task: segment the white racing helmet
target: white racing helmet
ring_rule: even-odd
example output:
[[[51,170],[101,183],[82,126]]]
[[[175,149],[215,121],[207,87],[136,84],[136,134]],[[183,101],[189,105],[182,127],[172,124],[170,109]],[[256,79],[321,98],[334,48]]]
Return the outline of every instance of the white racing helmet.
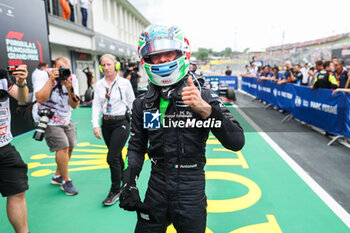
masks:
[[[158,86],[170,86],[180,81],[188,73],[190,61],[190,45],[182,30],[178,27],[174,26],[169,28],[169,27],[157,25],[149,25],[141,34],[139,40],[139,46],[138,50],[142,66],[143,66],[148,77],[151,82]],[[152,64],[149,55],[167,51],[177,51],[177,56],[173,61],[160,64]]]

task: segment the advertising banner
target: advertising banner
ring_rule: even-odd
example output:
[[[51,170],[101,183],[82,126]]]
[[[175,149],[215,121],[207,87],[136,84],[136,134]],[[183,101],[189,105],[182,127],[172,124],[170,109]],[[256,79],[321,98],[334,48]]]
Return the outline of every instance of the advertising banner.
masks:
[[[31,93],[32,89],[31,74],[37,66],[39,62],[44,61],[48,63],[51,61],[49,48],[47,19],[45,5],[45,1],[41,0],[23,0],[19,1],[7,0],[2,0],[0,4],[0,20],[1,24],[0,31],[0,69],[6,69],[7,66],[14,65],[27,64],[29,74],[27,80],[29,90]],[[18,103],[11,98],[11,104],[10,108],[12,113],[12,133],[15,135],[25,132],[33,128],[34,125],[28,113],[24,119],[24,116],[15,112]]]
[[[217,91],[215,90],[219,90],[221,86],[226,86],[231,87],[237,90],[238,88],[238,80],[237,76],[205,76],[206,83],[209,84],[208,87],[210,86],[211,89]]]
[[[348,93],[346,96],[345,94],[346,101],[345,99],[346,104],[345,111],[345,125],[344,129],[345,133],[344,134],[348,137],[350,138],[350,96]]]
[[[328,132],[335,134],[343,134],[344,130],[344,117],[345,98],[343,94],[336,95],[332,95],[332,90],[326,89],[318,89],[316,90],[308,88],[304,88],[299,86],[295,86],[296,96],[294,100],[295,107],[292,113],[295,117],[303,121],[323,129]]]
[[[318,127],[328,132],[339,135],[345,135],[350,136],[350,96],[343,93],[332,95],[332,90],[328,89],[310,89],[310,87],[300,86],[288,83],[286,84],[278,85],[271,81],[267,80],[260,82],[253,78],[248,78],[242,77],[242,90],[243,90],[265,101],[288,111],[295,117],[307,123]],[[253,88],[257,84],[257,89]]]
[[[255,96],[257,96],[257,91],[258,93],[257,86],[257,80],[256,78],[246,77],[242,77],[242,79],[241,86],[242,90]]]
[[[236,91],[238,88],[238,77],[236,76],[220,76],[220,83],[221,87],[223,85],[227,85],[229,87],[233,87]]]
[[[258,98],[267,102],[274,105],[278,105],[277,104],[276,100],[272,92],[276,85],[272,81],[266,80],[262,81],[258,81],[257,84],[257,96]]]
[[[278,85],[274,83],[275,87],[272,92],[275,100],[275,105],[282,109],[283,109],[289,112],[292,112],[295,106],[294,103],[295,94],[295,90],[294,85],[288,84],[284,84]]]

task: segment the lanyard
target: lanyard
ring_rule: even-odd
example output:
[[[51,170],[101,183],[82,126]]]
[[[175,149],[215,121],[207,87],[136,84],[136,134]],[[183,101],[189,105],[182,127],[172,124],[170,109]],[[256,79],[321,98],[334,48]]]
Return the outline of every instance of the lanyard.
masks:
[[[337,81],[339,81],[339,79],[342,75],[344,71],[344,68],[338,77],[338,73],[336,71],[335,73]]]
[[[109,102],[111,94],[111,93],[115,84],[117,83],[117,78],[116,78],[110,87],[111,88],[106,88],[106,92],[105,97]]]
[[[106,92],[105,97],[107,101],[107,103],[106,108],[107,112],[111,112],[111,107],[110,102],[109,104],[111,94],[114,86],[117,82],[117,78],[116,78],[110,87],[111,88],[106,88]]]

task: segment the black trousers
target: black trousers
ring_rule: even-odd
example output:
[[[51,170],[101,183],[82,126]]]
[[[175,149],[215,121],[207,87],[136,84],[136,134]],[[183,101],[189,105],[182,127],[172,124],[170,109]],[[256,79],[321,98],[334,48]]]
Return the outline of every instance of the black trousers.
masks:
[[[129,136],[130,132],[130,123],[126,120],[103,120],[102,125],[102,132],[104,140],[108,148],[107,161],[110,167],[112,184],[110,191],[116,192],[120,191],[122,176],[122,172],[124,167],[124,163],[121,152]]]
[[[73,5],[70,3],[69,2],[70,12],[71,10],[70,19],[71,22],[75,22],[74,9],[74,5]]]
[[[158,170],[153,165],[144,202],[150,209],[149,210],[155,219],[157,223],[149,223],[139,219],[135,229],[135,233],[165,233],[168,226],[172,223],[178,233],[205,233],[206,225],[207,211],[206,213],[207,201],[205,190],[205,175],[204,170],[182,169],[169,168]]]

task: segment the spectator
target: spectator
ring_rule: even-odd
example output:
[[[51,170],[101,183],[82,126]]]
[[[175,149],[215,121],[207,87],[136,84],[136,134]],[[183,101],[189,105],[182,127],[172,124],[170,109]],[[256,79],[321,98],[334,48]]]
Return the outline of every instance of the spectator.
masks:
[[[307,85],[305,86],[309,85],[309,76],[308,72],[309,70],[308,64],[306,61],[303,66],[300,71],[301,71],[301,72],[303,76],[301,83],[301,85]]]
[[[250,77],[257,77],[258,73],[260,72],[258,67],[256,66],[254,62],[250,62],[250,68],[251,66],[249,73],[250,73]]]
[[[314,82],[313,86],[310,87],[312,88],[323,88],[334,89],[338,87],[338,85],[336,79],[331,71],[331,63],[330,61],[326,61],[324,64],[324,69],[320,71],[315,75],[314,76]]]
[[[232,74],[232,69],[231,71],[229,66],[226,67],[225,75],[227,76],[231,76]]]
[[[115,69],[116,59],[112,54],[105,54],[100,58],[100,62],[105,75],[102,79],[97,82],[94,89],[94,97],[92,107],[92,118],[93,130],[95,137],[101,139],[101,128],[104,140],[108,148],[107,159],[110,169],[112,184],[107,197],[102,203],[106,206],[111,206],[118,200],[121,186],[122,172],[124,165],[121,152],[130,133],[130,126],[129,111],[132,107],[132,103],[135,98],[132,89],[130,82],[118,75],[118,71]],[[102,124],[99,128],[99,119],[102,112],[103,114]]]
[[[292,77],[291,77],[294,71],[293,67],[292,66],[290,61],[286,61],[285,65],[286,69],[286,71],[284,75],[284,79],[287,80],[291,80],[288,82],[295,81]]]
[[[77,3],[77,0],[68,0],[69,5],[70,9],[70,20],[71,22],[75,22],[75,14],[74,9]]]
[[[291,61],[286,61],[285,65],[286,67],[286,71],[284,75],[284,79],[282,80],[277,81],[276,84],[281,85],[279,84],[290,83],[296,83],[296,78],[294,76],[294,70],[290,62]]]
[[[343,69],[343,61],[340,59],[338,58],[333,60],[334,61],[335,71],[334,73],[338,84],[339,86],[339,88],[346,88],[345,86],[347,82],[348,78],[348,71]]]
[[[272,81],[276,81],[276,82],[283,79],[283,76],[281,72],[279,72],[279,68],[278,66],[274,66],[272,70],[273,74],[273,76]]]
[[[308,73],[309,75],[309,83],[308,85],[312,87],[316,76],[322,69],[323,71],[323,61],[321,60],[319,60],[315,62],[315,67],[311,67]]]
[[[82,25],[85,27],[87,27],[88,11],[89,8],[92,2],[92,0],[80,0],[80,4],[82,16]]]
[[[62,9],[62,17],[65,21],[66,20],[69,18],[71,12],[70,9],[69,5],[67,1],[68,0],[60,0],[60,2]]]
[[[269,65],[267,65],[263,67],[262,71],[259,76],[259,79],[262,80],[269,80],[273,79],[274,74],[272,73]]]
[[[123,187],[120,197],[120,207],[130,211],[139,211],[135,233],[156,232],[165,232],[168,225],[172,223],[177,232],[186,232],[205,233],[207,218],[206,208],[207,204],[205,190],[205,148],[210,129],[215,136],[227,149],[236,151],[241,149],[244,144],[244,136],[243,131],[228,109],[222,104],[220,98],[213,91],[203,87],[196,86],[188,72],[188,66],[178,66],[171,72],[161,75],[154,67],[166,70],[172,64],[181,60],[188,64],[190,51],[188,41],[178,27],[168,27],[156,25],[151,25],[141,34],[139,44],[142,44],[139,53],[143,65],[148,66],[150,70],[147,74],[150,81],[148,92],[145,96],[139,97],[134,101],[131,126],[131,137],[129,141],[127,159],[129,163],[123,173]],[[192,127],[188,128],[168,127],[162,126],[166,119],[177,121],[182,118],[178,115],[180,106],[185,106],[187,117],[195,121],[200,121],[206,119],[219,119],[222,123],[221,127],[205,128]],[[144,157],[147,152],[152,164],[152,169],[148,184],[149,184],[144,203],[141,202],[136,183],[144,162]],[[151,110],[150,119],[155,125],[158,117],[160,128],[148,129],[144,126],[145,113]],[[176,118],[168,118],[169,115],[173,116],[176,112]],[[178,106],[176,102],[184,103]],[[170,80],[165,83],[161,80]]]
[[[263,70],[263,68],[264,67],[261,66],[257,67],[256,76],[256,78],[259,78]]]
[[[139,80],[141,77],[141,75],[138,69],[138,68],[134,62],[130,62],[128,68],[124,74],[123,76],[130,81],[134,92],[135,97],[139,96],[138,95],[138,84]]]
[[[256,77],[256,73],[255,69],[256,71],[255,67],[256,68],[255,64],[251,63],[250,65],[246,65],[245,67],[246,69],[246,73],[245,73],[240,76],[245,77]]]
[[[295,83],[299,85],[307,85],[307,83],[303,84],[302,83],[303,79],[303,75],[301,71],[301,67],[302,68],[300,64],[296,64],[295,66],[294,64],[294,70],[293,74],[295,79]]]
[[[28,185],[27,166],[23,161],[19,153],[11,143],[13,137],[10,130],[4,130],[1,136],[0,145],[0,192],[3,197],[7,197],[7,216],[16,233],[28,232],[27,206],[25,196],[25,191],[28,190]],[[2,110],[8,113],[1,116],[1,126],[5,129],[10,129],[11,124],[10,103],[7,93],[8,94],[20,102],[26,102],[28,97],[28,90],[26,80],[28,73],[26,65],[20,65],[12,75],[16,80],[16,83],[9,86],[8,80],[5,78],[0,79],[0,90],[6,93],[6,99],[2,99],[1,104]],[[3,75],[6,77],[6,70]]]
[[[246,72],[240,75],[243,77],[249,77],[250,72],[248,71],[250,71],[249,66],[250,65],[245,65],[245,68]]]
[[[68,195],[74,195],[78,193],[69,176],[68,169],[68,163],[71,157],[73,149],[76,144],[76,130],[71,118],[71,109],[75,109],[79,105],[78,90],[78,82],[76,76],[71,74],[67,77],[63,78],[60,74],[58,67],[61,69],[63,68],[70,69],[70,62],[68,58],[62,57],[58,57],[55,61],[54,68],[46,71],[41,71],[33,84],[33,90],[34,96],[37,102],[33,108],[33,117],[35,122],[39,123],[40,119],[38,112],[49,111],[53,113],[53,115],[49,121],[44,135],[46,142],[49,147],[51,152],[56,152],[56,159],[57,167],[55,175],[52,178],[51,183],[57,185],[61,185],[61,189]]]

